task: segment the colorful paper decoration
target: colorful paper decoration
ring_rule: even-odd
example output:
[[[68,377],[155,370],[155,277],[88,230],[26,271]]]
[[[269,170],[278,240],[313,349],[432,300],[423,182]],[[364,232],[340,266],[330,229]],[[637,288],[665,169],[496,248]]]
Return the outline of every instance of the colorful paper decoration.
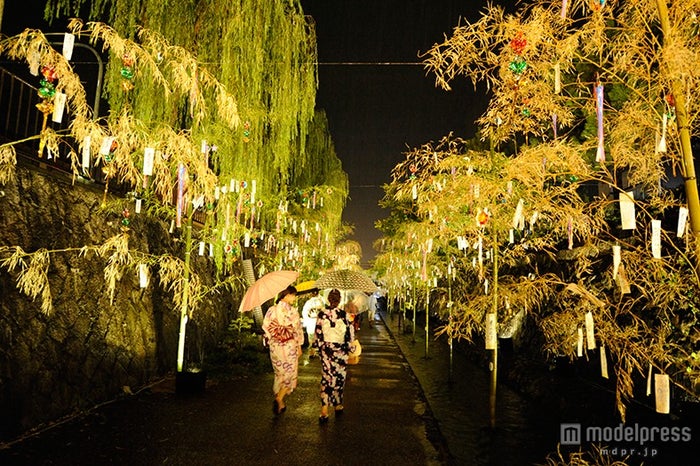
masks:
[[[524,201],[521,197],[518,202],[515,211],[512,224],[514,229],[523,230],[525,221],[524,212]]]
[[[562,19],[566,18],[567,14],[568,2],[568,0],[562,0],[562,6],[560,15],[561,19]]]

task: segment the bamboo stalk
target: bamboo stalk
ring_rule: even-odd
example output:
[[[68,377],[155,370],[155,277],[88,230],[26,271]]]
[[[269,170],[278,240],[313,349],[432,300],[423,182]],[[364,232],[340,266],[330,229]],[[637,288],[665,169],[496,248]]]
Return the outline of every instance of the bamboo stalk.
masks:
[[[676,123],[680,136],[684,174],[684,181],[686,194],[690,216],[690,224],[693,233],[700,233],[700,204],[691,143],[685,97],[680,80],[675,77],[670,77],[671,89],[675,101],[676,115]],[[670,35],[670,31],[671,27],[668,12],[666,0],[657,0],[660,21],[665,41]]]

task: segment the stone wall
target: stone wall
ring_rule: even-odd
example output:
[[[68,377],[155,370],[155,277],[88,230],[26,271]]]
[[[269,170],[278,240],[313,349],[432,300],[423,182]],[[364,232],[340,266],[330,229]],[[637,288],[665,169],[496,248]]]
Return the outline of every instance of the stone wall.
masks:
[[[0,267],[0,434],[0,440],[11,438],[39,425],[114,398],[128,388],[133,391],[175,369],[179,320],[170,293],[158,285],[157,270],[151,269],[150,286],[141,290],[135,269],[126,271],[119,281],[112,302],[106,290],[104,275],[105,260],[92,252],[81,256],[74,248],[98,244],[121,232],[122,208],[134,206],[124,199],[108,196],[107,208],[102,208],[103,187],[84,183],[72,183],[68,176],[32,168],[18,168],[15,180],[0,187],[0,247],[20,246],[27,253],[43,248],[52,251],[67,250],[52,253],[48,275],[54,310],[49,316],[41,312],[39,298],[33,301],[16,289],[17,274]],[[186,357],[188,364],[199,364],[206,349],[215,344],[235,312],[230,293],[219,293],[204,301],[188,323]],[[149,217],[132,213],[128,232],[130,250],[156,254],[171,253],[182,259],[182,243],[168,233],[169,225]],[[194,254],[193,267],[205,283],[212,280],[214,269],[210,259]],[[0,251],[0,260],[9,255]]]

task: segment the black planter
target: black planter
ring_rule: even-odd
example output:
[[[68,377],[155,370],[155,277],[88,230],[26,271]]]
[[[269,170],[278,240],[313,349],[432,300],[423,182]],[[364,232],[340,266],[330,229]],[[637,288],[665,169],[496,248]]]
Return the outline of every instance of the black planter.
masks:
[[[193,371],[185,371],[181,372],[176,372],[176,394],[186,396],[195,395],[204,393],[206,384],[206,379],[207,375],[205,371],[191,372]]]

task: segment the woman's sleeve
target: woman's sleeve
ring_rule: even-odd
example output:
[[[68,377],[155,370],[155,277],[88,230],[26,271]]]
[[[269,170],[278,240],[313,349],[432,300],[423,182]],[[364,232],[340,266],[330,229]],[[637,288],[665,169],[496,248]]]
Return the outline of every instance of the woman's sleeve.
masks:
[[[320,344],[323,340],[322,321],[323,311],[319,311],[317,315],[316,321],[315,332],[314,330],[315,335],[312,347],[319,348]]]
[[[304,328],[302,324],[301,320],[298,315],[298,311],[294,311],[297,315],[297,316],[295,320],[295,336],[297,344],[301,346],[304,342],[304,334],[305,336]]]
[[[269,340],[271,337],[269,330],[272,319],[272,317],[274,310],[274,305],[267,310],[267,311],[264,317],[263,322],[262,328],[266,336]]]

